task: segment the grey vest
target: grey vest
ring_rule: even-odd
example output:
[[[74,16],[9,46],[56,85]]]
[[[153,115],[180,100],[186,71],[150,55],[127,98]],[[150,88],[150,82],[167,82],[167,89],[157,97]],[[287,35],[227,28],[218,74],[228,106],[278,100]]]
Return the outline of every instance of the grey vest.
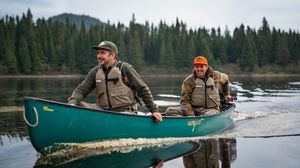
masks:
[[[208,77],[206,84],[202,79],[196,78],[195,81],[195,87],[192,93],[191,100],[192,106],[197,107],[205,108],[207,109],[214,108],[219,109],[220,103],[220,98],[219,96],[218,89],[215,85],[214,80],[212,77]]]
[[[102,68],[100,67],[96,74],[96,89],[97,103],[101,108],[106,109],[111,109],[118,108],[124,106],[128,106],[136,104],[135,95],[132,89],[125,85],[122,80],[121,67],[114,66],[106,76]]]

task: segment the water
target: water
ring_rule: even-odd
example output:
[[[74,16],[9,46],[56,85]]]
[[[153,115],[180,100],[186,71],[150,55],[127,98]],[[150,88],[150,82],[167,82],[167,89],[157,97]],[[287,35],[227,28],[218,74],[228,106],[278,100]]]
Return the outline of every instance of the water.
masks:
[[[31,145],[26,126],[22,116],[23,106],[23,96],[29,96],[43,98],[62,102],[66,102],[73,90],[83,78],[69,78],[0,78],[0,167],[58,167],[142,167],[160,164],[164,167],[180,167],[196,165],[213,165],[237,167],[299,167],[300,143],[300,77],[295,78],[231,78],[231,85],[238,88],[238,98],[236,110],[234,117],[234,127],[224,132],[202,138],[150,139],[124,139],[116,141],[102,142],[87,144],[74,144],[67,150],[48,156],[41,156]],[[163,112],[168,106],[175,106],[179,104],[181,85],[185,77],[143,77],[144,81],[148,84],[159,107],[159,111]],[[89,102],[96,102],[92,92],[86,99]],[[139,111],[148,112],[145,108],[139,107]],[[199,156],[211,156],[202,158]],[[194,157],[194,162],[190,161]]]

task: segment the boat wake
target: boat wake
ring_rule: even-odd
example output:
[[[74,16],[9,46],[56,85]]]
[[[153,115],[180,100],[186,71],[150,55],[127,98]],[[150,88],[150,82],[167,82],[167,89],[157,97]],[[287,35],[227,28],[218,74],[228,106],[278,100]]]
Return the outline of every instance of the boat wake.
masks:
[[[262,112],[258,111],[252,112],[241,112],[235,111],[234,114],[234,119],[233,117],[234,122],[246,120],[260,118],[272,116],[277,115],[283,114],[283,112]],[[287,113],[286,111],[285,113]]]

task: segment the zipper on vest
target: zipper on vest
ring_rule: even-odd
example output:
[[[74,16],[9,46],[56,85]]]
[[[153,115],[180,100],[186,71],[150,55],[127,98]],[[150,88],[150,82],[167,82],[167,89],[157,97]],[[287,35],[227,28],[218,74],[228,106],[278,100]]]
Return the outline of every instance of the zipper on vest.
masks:
[[[108,93],[108,75],[109,74],[105,73],[105,81],[106,89],[106,93],[109,105],[110,110],[112,107],[109,94]]]
[[[204,95],[205,103],[205,109],[207,109],[207,90],[206,86],[207,86],[206,82],[204,82],[205,84],[205,89],[204,87],[205,91],[205,97]]]

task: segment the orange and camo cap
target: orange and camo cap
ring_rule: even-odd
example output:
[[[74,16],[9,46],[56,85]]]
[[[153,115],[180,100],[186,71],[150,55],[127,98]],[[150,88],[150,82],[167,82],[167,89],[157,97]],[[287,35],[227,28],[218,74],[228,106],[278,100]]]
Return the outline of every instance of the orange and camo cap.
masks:
[[[208,65],[206,58],[201,56],[199,56],[195,58],[194,61],[193,65]]]

